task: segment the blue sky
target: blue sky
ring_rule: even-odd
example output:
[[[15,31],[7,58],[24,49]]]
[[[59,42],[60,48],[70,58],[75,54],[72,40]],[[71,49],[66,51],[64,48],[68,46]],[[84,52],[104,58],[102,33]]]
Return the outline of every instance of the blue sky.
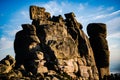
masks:
[[[35,5],[43,7],[45,7],[47,11],[51,13],[51,15],[56,15],[56,16],[60,14],[64,17],[64,15],[65,13],[74,12],[78,21],[79,22],[83,25],[83,29],[86,34],[86,28],[89,23],[98,22],[98,23],[101,22],[107,24],[107,28],[108,32],[107,37],[108,42],[110,51],[110,68],[111,72],[114,71],[120,72],[120,33],[120,0],[0,0],[0,60],[6,56],[8,54],[14,56],[13,42],[14,42],[15,35],[17,31],[21,30],[21,24],[27,23],[31,23],[31,21],[29,17],[29,6],[31,5]]]

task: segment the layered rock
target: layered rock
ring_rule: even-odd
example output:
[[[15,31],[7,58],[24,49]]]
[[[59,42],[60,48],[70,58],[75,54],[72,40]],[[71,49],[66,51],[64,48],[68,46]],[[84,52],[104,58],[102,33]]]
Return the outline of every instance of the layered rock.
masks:
[[[92,23],[88,25],[87,28],[88,35],[90,36],[89,40],[90,40],[91,45],[93,49],[94,54],[96,63],[99,73],[99,76],[101,80],[104,76],[108,76],[110,74],[109,67],[109,62],[110,64],[109,57],[110,55],[107,42],[106,38],[107,34],[106,25],[102,23]]]
[[[10,62],[11,66],[8,70],[1,74],[10,75],[6,73],[11,73],[12,71],[12,77],[6,78],[9,79],[33,79],[38,80],[42,79],[55,80],[74,80],[72,79],[79,80],[99,80],[99,75],[101,79],[104,74],[108,74],[106,70],[109,70],[108,66],[109,64],[109,60],[108,62],[109,57],[108,56],[102,61],[106,61],[105,62],[103,66],[101,62],[99,62],[101,59],[98,61],[96,56],[96,47],[95,50],[92,43],[92,41],[90,45],[89,39],[83,31],[82,28],[82,24],[81,24],[75,19],[75,15],[73,12],[65,14],[65,19],[60,15],[51,17],[50,13],[45,11],[45,8],[41,7],[34,6],[30,6],[30,19],[32,20],[32,24],[22,24],[22,30],[16,33],[14,44],[15,56],[16,63],[14,62],[12,63],[16,66],[14,67]],[[106,32],[102,31],[101,33],[101,29],[104,30],[102,26],[99,30],[97,26],[98,31],[97,32],[96,27],[93,29],[90,27],[89,31],[88,29],[88,34],[93,36],[90,40],[91,41],[93,40],[93,37],[97,35],[97,39],[101,41],[102,39],[106,42],[105,40]],[[101,46],[102,42],[99,47],[102,54],[105,54],[103,49],[104,47],[106,51],[107,50],[105,45],[105,47]],[[3,60],[4,63],[9,65],[8,59],[7,62]],[[99,32],[100,32],[100,36],[98,37]],[[92,30],[94,30],[94,31],[92,35]],[[3,67],[0,67],[0,71],[1,69]],[[104,39],[102,38],[100,37],[104,37]],[[101,75],[98,74],[100,73]]]
[[[16,68],[20,68],[23,64],[26,70],[26,71],[33,72],[31,73],[36,74],[38,72],[47,72],[47,68],[44,66],[45,60],[42,59],[44,59],[44,55],[40,50],[39,42],[40,44],[40,42],[36,34],[36,29],[34,25],[27,24],[23,24],[22,26],[23,30],[19,31],[16,35],[14,43],[14,47],[16,55],[15,54],[16,64]]]
[[[27,59],[28,62],[31,58],[31,57],[27,55],[30,55],[33,48],[36,48],[37,44],[40,43],[40,42],[37,36],[36,35],[36,28],[32,25],[27,24],[23,24],[22,27],[24,29],[16,33],[14,44],[14,48],[16,55],[15,54],[16,64],[16,68],[18,65],[18,67],[23,64],[26,64],[24,63]]]
[[[30,18],[33,20],[32,23],[36,28],[36,32],[38,37],[39,38],[41,43],[40,44],[41,49],[44,54],[45,59],[46,61],[46,65],[49,71],[50,69],[54,70],[54,69],[64,73],[66,73],[74,79],[76,78],[87,79],[98,79],[98,73],[95,62],[92,49],[90,45],[89,40],[82,30],[82,25],[76,21],[74,13],[71,13],[65,14],[66,19],[63,19],[62,15],[50,17],[50,13],[47,12],[46,13],[44,8],[33,6],[31,6],[30,9]]]

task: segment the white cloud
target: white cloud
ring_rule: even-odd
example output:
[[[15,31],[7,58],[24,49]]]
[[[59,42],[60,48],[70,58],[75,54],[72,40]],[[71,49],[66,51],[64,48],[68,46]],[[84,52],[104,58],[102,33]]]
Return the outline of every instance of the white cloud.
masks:
[[[106,22],[108,30],[108,36],[112,34],[116,34],[117,31],[117,35],[120,30],[120,17],[116,17],[114,18],[113,18],[110,20]]]
[[[31,21],[29,15],[29,11],[19,10],[21,11],[19,11],[16,13],[15,14],[11,20],[12,20],[12,24],[15,24],[17,26],[21,26],[21,24],[28,23],[32,22]]]
[[[29,17],[29,12],[27,11],[21,11],[20,13],[22,16],[23,17],[28,19]]]
[[[45,7],[47,11],[51,13],[51,15],[61,14],[62,12],[62,6],[60,6],[57,2],[53,1],[51,1],[47,3],[42,6]]]
[[[115,28],[119,26],[120,26],[120,16],[113,18],[107,22],[106,21],[107,25],[111,26],[112,29],[112,25],[113,26],[115,26],[113,28]]]
[[[120,51],[120,31],[119,33],[120,27],[120,17],[118,16],[119,17],[115,17],[106,22],[108,31],[108,38],[106,39],[108,39],[110,54],[110,63],[113,64],[118,64],[120,60],[120,53],[119,55]],[[119,13],[119,10],[110,14],[111,16],[116,14]],[[112,65],[111,66],[112,68]]]
[[[118,14],[120,14],[120,10],[118,10],[111,13],[107,14],[105,14],[98,15],[93,19],[97,20],[95,19],[100,19],[108,17],[114,16]]]
[[[114,44],[110,46],[110,57],[111,63],[119,63],[120,59],[120,53],[119,55],[120,51],[120,48],[119,50],[120,46],[118,44]]]
[[[114,39],[114,36],[111,35],[111,37],[108,37],[109,48],[110,52],[110,69],[113,70],[114,70],[115,67],[116,69],[116,65],[117,67],[120,63],[119,60],[120,62],[120,53],[119,55],[120,51],[120,44],[119,46],[120,42],[120,38],[116,39],[116,34]],[[118,37],[119,37],[119,36],[118,35]]]
[[[5,41],[7,39],[3,37],[0,39],[1,41]]]
[[[15,30],[4,31],[8,34],[10,35],[8,36],[13,36],[11,37],[15,36],[15,34],[20,30],[18,29],[13,29]]]
[[[104,18],[108,15],[99,15],[94,18],[95,19],[99,19]]]
[[[0,51],[3,50],[10,48],[14,47],[13,46],[13,41],[8,40],[6,37],[2,37],[1,39],[0,37],[0,43],[1,47],[0,45]]]
[[[108,16],[112,16],[115,15],[120,14],[120,10],[116,10],[118,11],[113,12],[110,14],[108,14]]]
[[[66,2],[62,2],[62,1],[58,3],[57,1],[48,1],[50,2],[43,4],[39,4],[41,3],[35,4],[39,6],[40,5],[46,8],[46,11],[50,12],[51,15],[53,16],[53,15],[57,16],[58,15],[62,15],[66,13],[73,12],[79,14],[78,12],[85,9],[88,5],[88,3],[75,3],[75,4],[67,2],[66,0]],[[75,15],[76,15],[76,14],[75,13]],[[63,17],[64,17],[64,16],[63,15]]]
[[[95,8],[92,8],[95,10],[91,10],[87,7],[89,7],[88,3],[85,7],[87,8],[85,10],[84,8],[83,14],[79,15],[81,14],[77,14],[77,20],[83,22],[81,23],[86,24],[94,22],[101,22],[105,23],[108,19],[113,19],[114,16],[118,16],[120,14],[120,10],[114,11],[115,12],[111,11],[115,8],[114,7],[110,7],[106,8],[103,6],[99,6]],[[80,12],[78,13],[83,13],[81,12]],[[90,12],[88,13],[85,12]],[[106,20],[106,21],[105,22],[105,20]]]
[[[10,23],[0,26],[0,30],[3,32],[0,34],[2,39],[3,37],[4,39],[4,37],[8,39],[6,40],[10,40],[13,41],[15,37],[15,35],[20,29],[21,31],[21,26],[17,25],[19,24],[19,22],[17,23],[13,22],[11,23]]]
[[[120,39],[120,32],[118,32],[108,35],[108,38],[113,38]]]

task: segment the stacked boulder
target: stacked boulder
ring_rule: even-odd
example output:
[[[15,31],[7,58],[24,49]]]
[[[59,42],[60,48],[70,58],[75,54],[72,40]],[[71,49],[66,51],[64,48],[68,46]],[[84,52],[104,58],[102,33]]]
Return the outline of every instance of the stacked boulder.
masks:
[[[21,68],[21,67],[23,64],[27,72],[28,71],[29,71],[33,73],[34,74],[38,73],[36,72],[42,72],[40,71],[45,72],[47,71],[47,68],[44,66],[45,62],[43,59],[44,59],[44,55],[40,50],[40,48],[39,43],[40,43],[39,39],[36,34],[36,29],[34,25],[27,24],[23,24],[22,26],[23,30],[22,30],[18,32],[17,32],[14,43],[14,47],[16,55],[15,54],[16,64],[15,66],[17,70],[17,68]]]
[[[102,23],[92,23],[87,26],[87,31],[90,38],[89,39],[93,50],[96,63],[99,73],[99,76],[101,80],[104,76],[108,76],[110,74],[109,69],[109,55],[110,55],[107,42],[106,38],[107,34],[106,25]]]
[[[32,24],[22,24],[23,29],[17,32],[15,38],[14,42],[15,60],[9,56],[8,56],[0,62],[0,74],[3,74],[9,75],[10,72],[15,73],[15,74],[11,76],[15,78],[8,78],[11,79],[27,79],[28,77],[32,77],[28,79],[32,79],[38,80],[42,79],[55,80],[61,79],[59,80],[67,80],[65,79],[71,80],[75,79],[76,80],[99,80],[99,73],[101,74],[100,77],[101,79],[101,75],[107,74],[107,70],[109,70],[108,65],[109,67],[109,56],[106,56],[108,57],[102,55],[99,59],[101,60],[97,60],[96,50],[94,50],[94,46],[92,43],[90,44],[89,40],[85,33],[84,33],[82,29],[82,25],[75,19],[75,15],[73,12],[65,14],[65,19],[60,15],[51,17],[50,13],[45,11],[45,8],[41,7],[34,6],[30,6],[30,19],[32,20]],[[105,41],[105,44],[106,44],[105,36],[106,32],[102,31],[102,32],[99,31],[101,28],[97,31],[101,33],[100,34],[98,33],[100,36],[95,37],[97,35],[92,34],[91,30],[92,29],[94,31],[95,28],[90,28],[90,30],[88,30],[88,34],[90,35],[90,41],[94,40],[93,38],[94,37],[98,40],[101,41],[101,40]],[[99,44],[100,49],[98,50],[103,54],[108,55],[110,55],[104,52],[107,52],[108,48],[106,45],[104,47]],[[104,57],[104,64],[103,66],[101,62],[103,57]],[[102,73],[102,70],[105,70],[105,73]],[[93,36],[91,39],[91,34]],[[103,26],[102,29],[104,28]],[[15,62],[16,59],[16,64]],[[0,76],[1,79],[1,75]]]
[[[9,73],[9,70],[10,72],[15,65],[15,61],[14,58],[9,55],[8,54],[5,58],[0,61],[0,74],[5,73]]]
[[[48,70],[48,74],[51,70],[61,73],[65,73],[71,77],[73,79],[82,79],[89,80],[98,80],[98,71],[95,62],[92,49],[90,45],[89,40],[85,34],[82,30],[82,25],[76,21],[74,13],[71,13],[65,14],[66,19],[62,19],[64,18],[60,15],[51,17],[50,13],[46,12],[45,13],[45,8],[42,7],[32,6],[30,8],[30,19],[32,19],[32,26],[33,24],[36,28],[36,32],[38,37],[40,41],[39,45],[41,49],[40,51],[43,52],[46,63],[45,64]]]

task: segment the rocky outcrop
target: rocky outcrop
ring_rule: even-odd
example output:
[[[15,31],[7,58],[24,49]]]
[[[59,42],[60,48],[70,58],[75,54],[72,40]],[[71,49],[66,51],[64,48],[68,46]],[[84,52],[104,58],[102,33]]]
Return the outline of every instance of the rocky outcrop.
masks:
[[[109,69],[109,65],[110,61],[109,60],[109,56],[110,56],[107,42],[106,38],[107,34],[106,25],[102,23],[92,23],[88,25],[87,28],[88,35],[90,36],[89,40],[90,40],[91,45],[93,49],[95,59],[96,63],[99,73],[99,75],[100,79],[104,77],[104,76],[108,76],[110,73]]]
[[[23,24],[22,27],[24,29],[16,33],[14,44],[14,48],[16,55],[15,54],[16,64],[16,68],[23,64],[26,64],[25,61],[28,61],[32,59],[32,53],[37,50],[38,45],[40,42],[37,36],[36,35],[36,30],[35,26],[28,24]]]
[[[78,78],[79,77],[85,79],[98,79],[98,74],[94,59],[93,52],[88,39],[87,37],[82,30],[82,25],[76,21],[74,13],[71,13],[65,14],[66,19],[64,20],[62,16],[61,15],[52,17],[51,18],[50,13],[47,12],[46,13],[44,8],[40,8],[35,6],[31,6],[30,9],[30,18],[33,20],[32,25],[34,25],[36,28],[37,35],[40,40],[41,48],[43,53],[44,53],[48,70],[50,70],[53,66],[53,69],[57,70],[58,69],[59,70],[66,73],[72,77],[74,78]],[[56,65],[57,67],[57,69],[55,67]],[[76,75],[77,74],[79,75]]]
[[[1,73],[9,76],[9,72],[10,74],[12,69],[12,74],[16,77],[6,77],[9,79],[31,79],[40,80],[40,79],[57,80],[99,80],[99,74],[99,72],[102,75],[102,72],[99,70],[98,74],[98,69],[99,69],[107,71],[105,70],[108,70],[103,67],[103,69],[98,67],[100,63],[95,59],[96,55],[94,56],[93,50],[90,43],[88,38],[82,29],[82,24],[78,22],[75,18],[75,14],[73,12],[65,14],[65,20],[61,15],[57,16],[53,16],[51,17],[50,13],[45,11],[45,8],[41,7],[34,6],[30,6],[30,19],[32,20],[32,24],[22,24],[22,30],[16,33],[14,44],[15,55],[15,59],[16,61],[15,66],[11,66],[13,67],[5,73]],[[105,63],[104,66],[108,66],[106,61],[106,65]],[[89,32],[91,36],[91,31]],[[96,62],[97,62],[97,66],[96,67]],[[104,59],[108,60],[108,58]]]
[[[0,61],[0,74],[5,73],[9,73],[9,70],[10,72],[15,65],[15,61],[14,58],[9,55],[8,54],[5,58]]]

